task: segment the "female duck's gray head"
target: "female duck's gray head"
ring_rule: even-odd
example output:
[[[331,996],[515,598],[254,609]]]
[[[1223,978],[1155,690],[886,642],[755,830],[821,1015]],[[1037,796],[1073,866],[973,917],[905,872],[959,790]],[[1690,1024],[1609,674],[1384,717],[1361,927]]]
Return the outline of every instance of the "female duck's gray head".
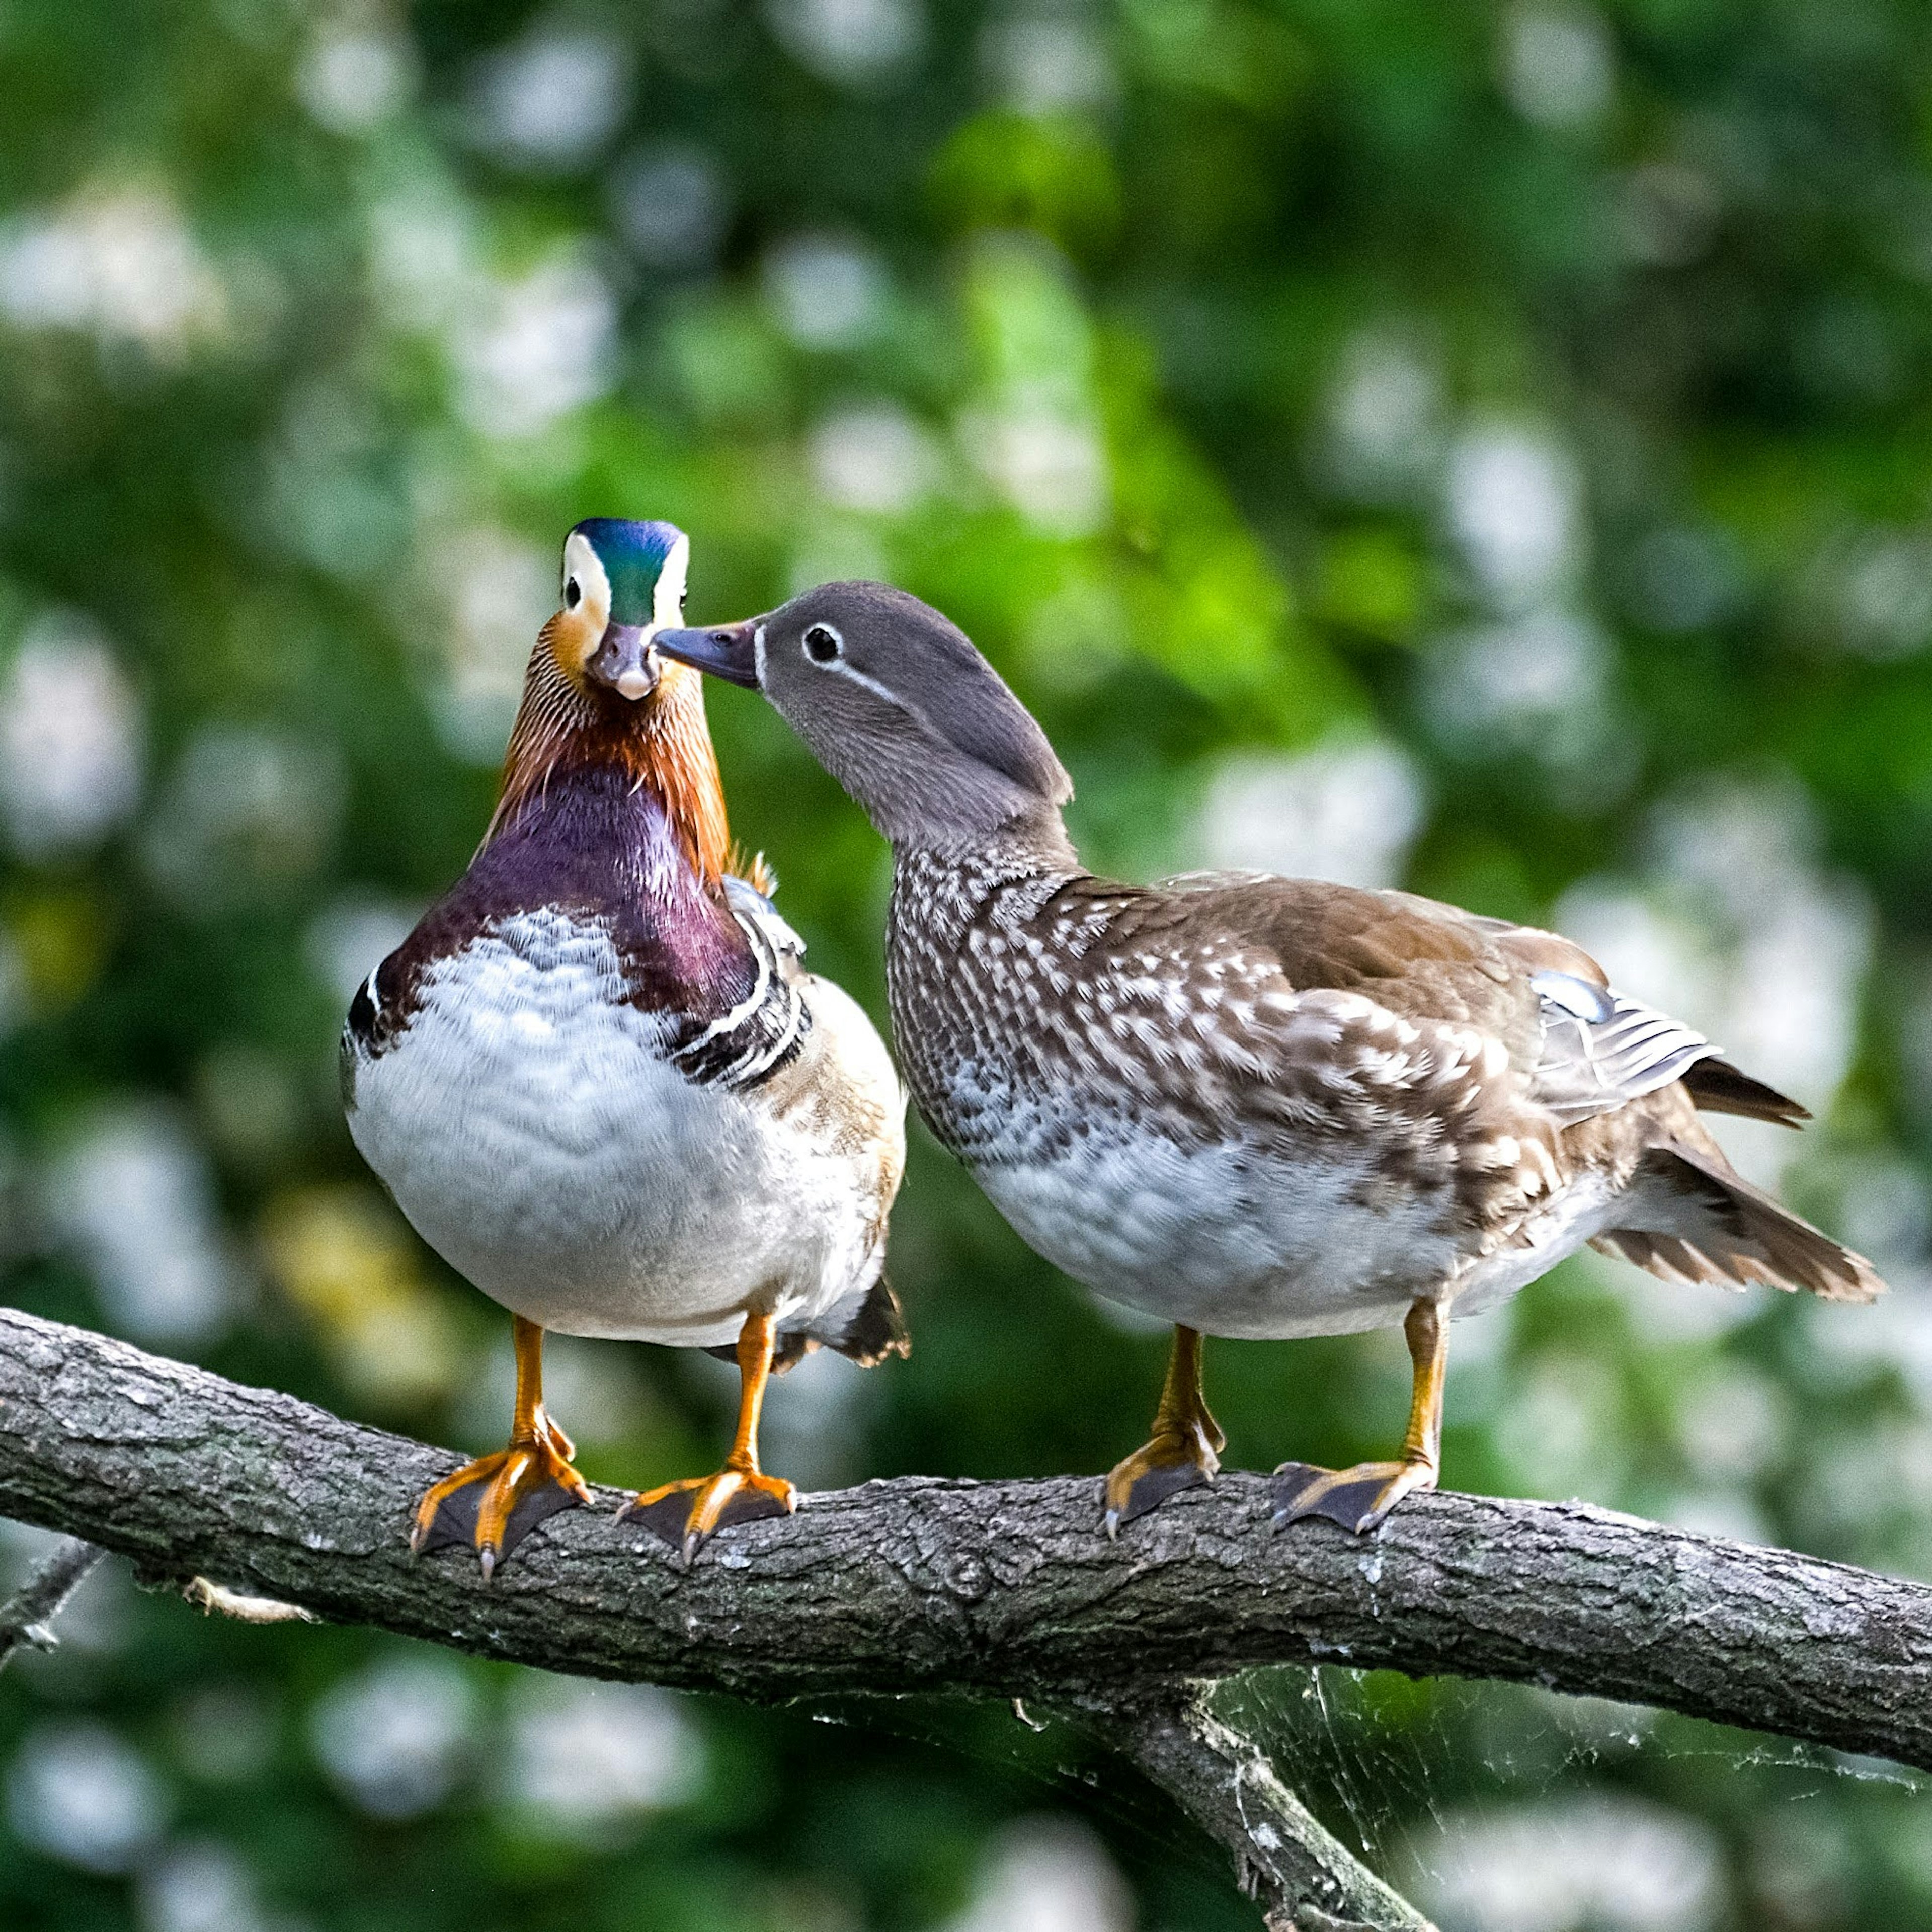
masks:
[[[664,656],[762,692],[890,839],[919,845],[946,847],[1057,809],[1072,796],[1072,784],[1041,728],[966,635],[938,612],[901,590],[872,582],[821,585],[766,616],[729,626],[658,631],[652,642]]]

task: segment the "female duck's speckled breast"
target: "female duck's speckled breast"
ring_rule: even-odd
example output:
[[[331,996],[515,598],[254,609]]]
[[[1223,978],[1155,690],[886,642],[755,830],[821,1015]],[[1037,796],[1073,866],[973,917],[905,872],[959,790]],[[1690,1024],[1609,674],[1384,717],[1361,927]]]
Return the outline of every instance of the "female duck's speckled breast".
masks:
[[[1060,909],[1065,878],[1002,867],[984,854],[952,866],[914,853],[902,860],[895,886],[890,958],[894,1023],[909,1085],[923,1115],[1026,1240],[1075,1279],[1112,1299],[1219,1334],[1262,1338],[1338,1332],[1400,1322],[1418,1288],[1453,1273],[1459,1258],[1447,1173],[1392,1190],[1380,1172],[1377,1150],[1276,1118],[1241,1134],[1210,1110],[1216,1076],[1169,1055],[1178,1077],[1166,1084],[1150,1076],[1161,1063],[1140,1049],[1149,1032],[1178,1043],[1192,998],[1185,964],[1135,951],[1112,986],[1094,968],[1110,945],[1108,901],[1082,897]],[[1262,997],[1223,973],[1226,998]]]

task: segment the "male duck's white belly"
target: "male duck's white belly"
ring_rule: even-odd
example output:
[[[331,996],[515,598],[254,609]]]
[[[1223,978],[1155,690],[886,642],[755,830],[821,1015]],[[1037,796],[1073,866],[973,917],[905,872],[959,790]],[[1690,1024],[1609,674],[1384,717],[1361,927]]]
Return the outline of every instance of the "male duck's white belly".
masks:
[[[428,970],[417,1010],[388,1051],[357,1064],[350,1123],[355,1142],[427,1242],[498,1302],[544,1327],[573,1334],[708,1347],[732,1340],[752,1305],[801,1322],[820,1312],[863,1276],[867,1235],[836,1158],[730,1090],[691,1082],[662,1058],[662,1024],[626,1002],[616,952],[601,930],[551,913],[519,916]]]

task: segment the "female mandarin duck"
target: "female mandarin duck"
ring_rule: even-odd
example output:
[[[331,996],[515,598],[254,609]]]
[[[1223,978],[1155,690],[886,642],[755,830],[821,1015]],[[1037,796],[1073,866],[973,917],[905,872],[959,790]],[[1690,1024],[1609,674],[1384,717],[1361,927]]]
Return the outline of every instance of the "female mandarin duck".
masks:
[[[1360,1532],[1437,1478],[1448,1318],[1495,1305],[1588,1240],[1672,1281],[1760,1282],[1860,1301],[1880,1291],[1870,1268],[1738,1176],[1697,1117],[1700,1108],[1796,1124],[1804,1111],[1731,1066],[1693,1031],[1616,993],[1594,960],[1562,938],[1412,896],[1256,874],[1195,875],[1144,888],[1101,880],[1082,870],[1060,820],[1072,785],[1040,728],[967,638],[938,612],[885,586],[826,585],[743,625],[659,633],[660,652],[763,691],[895,846],[888,971],[896,1039],[920,1109],[1024,1239],[1079,1282],[1177,1324],[1152,1441],[1114,1468],[1105,1486],[1108,1531],[1214,1474],[1223,1439],[1201,1391],[1199,1336],[1290,1337],[1402,1324],[1414,1366],[1412,1406],[1400,1457],[1334,1472],[1289,1463],[1276,1472],[1276,1525],[1317,1514]]]
[[[691,1556],[720,1524],[794,1508],[793,1486],[760,1470],[756,1435],[766,1378],[821,1342],[867,1364],[907,1347],[897,1302],[881,1276],[886,1220],[904,1166],[904,1096],[884,1046],[858,1006],[837,986],[802,970],[800,942],[758,890],[727,873],[727,818],[698,676],[652,650],[655,631],[680,618],[688,542],[668,524],[590,519],[574,528],[564,545],[562,608],[544,626],[530,661],[498,806],[471,866],[356,994],[342,1044],[344,1096],[355,1143],[428,1244],[513,1315],[518,1384],[509,1446],[458,1469],[423,1497],[411,1541],[419,1550],[469,1538],[488,1575],[537,1522],[590,1496],[541,1396],[544,1330],[736,1352],[742,1408],[730,1456],[716,1475],[666,1485],[631,1504]]]

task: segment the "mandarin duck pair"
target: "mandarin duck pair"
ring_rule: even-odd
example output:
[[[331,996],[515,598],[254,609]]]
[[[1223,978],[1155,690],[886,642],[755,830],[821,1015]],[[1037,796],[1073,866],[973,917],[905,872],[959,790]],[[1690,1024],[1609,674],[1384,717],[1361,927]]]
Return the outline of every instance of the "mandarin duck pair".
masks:
[[[743,623],[690,629],[680,620],[688,546],[670,526],[592,520],[566,542],[563,602],[534,652],[498,809],[471,869],[357,994],[344,1041],[345,1087],[356,1142],[430,1244],[514,1314],[520,1381],[509,1447],[458,1469],[422,1499],[414,1543],[471,1542],[488,1571],[550,1512],[588,1497],[540,1398],[543,1329],[735,1351],[743,1382],[739,1430],[722,1471],[650,1492],[632,1505],[688,1561],[724,1523],[796,1506],[791,1486],[758,1468],[756,1428],[766,1376],[821,1342],[871,1364],[907,1346],[897,1304],[880,1275],[886,1222],[903,1163],[903,1097],[884,1047],[851,1000],[800,966],[801,946],[755,883],[728,873],[724,812],[694,670],[761,691],[893,846],[887,963],[890,1018],[920,1113],[1026,1241],[1078,1282],[1174,1324],[1173,1352],[1150,1439],[1106,1478],[1100,1520],[1108,1534],[1216,1474],[1223,1440],[1202,1389],[1202,1336],[1282,1338],[1402,1326],[1414,1367],[1408,1426],[1398,1456],[1338,1471],[1285,1463],[1274,1477],[1276,1526],[1318,1515],[1360,1533],[1438,1478],[1449,1317],[1493,1306],[1587,1242],[1673,1282],[1771,1286],[1862,1302],[1882,1288],[1870,1266],[1738,1175],[1698,1117],[1719,1112],[1796,1126],[1804,1110],[1733,1066],[1694,1031],[1615,992],[1594,960],[1563,938],[1408,895],[1250,874],[1197,874],[1136,887],[1082,870],[1060,816],[1072,788],[1041,728],[965,636],[935,610],[886,586],[832,584]]]

